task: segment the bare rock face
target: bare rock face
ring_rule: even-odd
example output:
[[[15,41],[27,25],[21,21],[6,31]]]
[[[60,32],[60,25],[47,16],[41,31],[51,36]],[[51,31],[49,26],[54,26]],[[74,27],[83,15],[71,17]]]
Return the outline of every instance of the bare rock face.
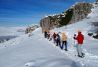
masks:
[[[40,20],[40,25],[42,28],[42,32],[47,31],[47,32],[52,29],[58,26],[59,24],[57,19],[55,18],[54,17],[56,16],[52,17],[54,16],[49,16],[47,17],[46,17]]]
[[[74,23],[79,21],[87,17],[87,16],[91,11],[91,9],[93,5],[89,3],[79,3],[74,6],[72,6],[72,7],[74,11],[73,17],[72,18],[70,22],[68,23]]]
[[[93,32],[98,34],[98,21],[96,22],[92,22],[92,24],[94,27],[93,31],[92,29]]]
[[[95,1],[98,2],[98,0]]]
[[[87,17],[87,15],[91,12],[92,4],[88,3],[78,3],[76,4],[70,8],[68,9],[64,12],[58,15],[53,16],[49,16],[44,18],[40,20],[40,25],[42,28],[42,33],[44,31],[48,31],[54,28],[62,26],[69,24],[71,24],[79,21]]]
[[[36,29],[40,27],[37,25],[33,25],[31,26],[26,28],[25,33],[26,34],[30,33]]]

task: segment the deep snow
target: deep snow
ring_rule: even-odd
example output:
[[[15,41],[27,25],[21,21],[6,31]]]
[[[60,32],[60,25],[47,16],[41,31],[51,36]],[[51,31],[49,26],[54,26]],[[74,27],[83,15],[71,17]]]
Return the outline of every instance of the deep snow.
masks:
[[[59,47],[55,46],[55,44],[51,41],[48,40],[44,38],[43,34],[41,32],[41,28],[39,28],[32,32],[32,36],[30,37],[28,37],[28,34],[23,34],[22,32],[22,35],[18,34],[16,34],[20,36],[14,39],[10,40],[7,42],[0,44],[0,67],[98,67],[98,40],[92,38],[87,35],[87,33],[93,26],[92,27],[91,22],[96,21],[98,21],[97,19],[98,15],[98,7],[96,7],[92,9],[92,13],[88,15],[89,19],[86,19],[86,18],[81,21],[77,23],[66,26],[61,28],[57,28],[51,31],[63,32],[61,31],[66,32],[66,33],[68,36],[68,51],[61,50]],[[74,48],[74,42],[73,37],[74,33],[77,33],[77,30],[81,30],[83,33],[85,37],[85,40],[83,46],[83,52],[85,53],[85,57],[84,58],[80,58],[74,55],[77,55],[76,48],[75,46]],[[10,31],[13,31],[13,28],[11,28]],[[16,32],[14,32],[13,35],[15,34]],[[14,30],[15,31],[15,27]]]

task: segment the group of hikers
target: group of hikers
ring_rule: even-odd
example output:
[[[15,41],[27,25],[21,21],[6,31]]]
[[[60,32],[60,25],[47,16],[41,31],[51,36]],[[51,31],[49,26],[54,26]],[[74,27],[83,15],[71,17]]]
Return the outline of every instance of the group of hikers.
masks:
[[[64,32],[53,32],[47,31],[49,32],[45,31],[44,32],[44,37],[48,39],[49,39],[49,41],[53,40],[54,44],[56,44],[56,46],[59,46],[62,50],[65,49],[63,50],[68,51],[67,45],[68,47],[68,40],[67,42],[68,39],[67,34]],[[82,52],[82,48],[81,47],[83,43],[84,39],[84,36],[81,31],[78,31],[78,32],[77,36],[75,33],[73,39],[78,42],[76,44],[76,49],[78,54],[78,58],[79,57],[83,58],[84,57],[84,53]]]

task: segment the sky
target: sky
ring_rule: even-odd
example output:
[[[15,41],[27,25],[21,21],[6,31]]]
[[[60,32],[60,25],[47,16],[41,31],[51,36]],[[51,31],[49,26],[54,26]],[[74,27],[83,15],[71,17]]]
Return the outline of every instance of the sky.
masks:
[[[64,12],[64,10],[65,10],[70,7],[77,2],[82,1],[84,0],[81,0],[0,0],[0,26],[19,26],[23,25],[36,24],[40,22],[40,19],[47,15],[56,14],[58,14]],[[96,0],[86,0],[84,1],[93,2]]]

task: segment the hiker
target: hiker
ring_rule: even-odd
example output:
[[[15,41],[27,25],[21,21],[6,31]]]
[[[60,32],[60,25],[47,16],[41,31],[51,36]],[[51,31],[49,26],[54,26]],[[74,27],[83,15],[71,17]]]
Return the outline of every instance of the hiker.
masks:
[[[67,48],[67,37],[65,33],[63,31],[62,36],[62,45],[61,49],[63,49],[65,46],[65,49],[63,50],[68,51]]]
[[[57,35],[55,31],[53,35],[54,43],[56,43],[56,37]]]
[[[75,37],[74,38],[76,41],[77,39],[77,48],[76,46],[77,49],[78,57],[81,57],[82,58],[84,54],[83,52],[82,54],[82,48],[81,47],[83,43],[84,39],[84,36],[81,31],[78,31],[78,35]]]
[[[53,37],[53,33],[51,32],[50,31],[50,36],[49,41],[51,41]]]
[[[29,28],[29,32],[28,36],[31,37],[32,35],[32,31],[30,26]]]
[[[47,33],[47,38],[50,39],[50,32]]]
[[[77,42],[76,39],[74,39],[74,45],[72,46],[76,47],[77,46]],[[76,34],[75,33],[73,38],[77,38],[76,37]]]
[[[47,31],[45,29],[44,33],[44,37],[47,38]]]
[[[56,37],[56,46],[59,46],[61,49],[61,39],[59,33],[58,33]]]
[[[28,28],[26,28],[25,33],[26,34],[28,34]]]

